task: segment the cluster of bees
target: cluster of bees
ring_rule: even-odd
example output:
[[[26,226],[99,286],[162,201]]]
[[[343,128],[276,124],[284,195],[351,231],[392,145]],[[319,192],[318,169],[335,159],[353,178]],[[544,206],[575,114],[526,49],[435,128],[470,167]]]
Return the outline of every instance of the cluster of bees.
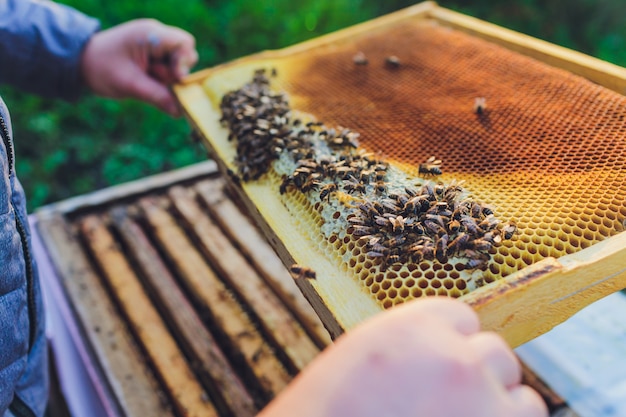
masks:
[[[237,153],[235,161],[239,176],[245,181],[258,179],[269,170],[272,161],[276,159],[287,145],[292,133],[289,117],[290,108],[286,96],[282,93],[276,93],[270,90],[269,80],[265,74],[265,70],[257,70],[254,74],[253,81],[244,85],[241,89],[229,92],[223,96],[221,103],[222,116],[220,122],[230,130],[228,140],[236,139]],[[302,149],[302,144],[298,141],[290,146]]]
[[[369,257],[381,259],[382,270],[395,263],[418,263],[424,260],[431,261],[436,260],[443,264],[448,262],[450,257],[462,257],[468,260],[463,266],[467,269],[486,269],[490,258],[490,250],[504,239],[512,239],[517,227],[512,223],[502,223],[494,215],[491,207],[469,199],[461,198],[464,192],[461,186],[457,184],[445,185],[440,183],[433,185],[426,183],[420,188],[405,187],[404,192],[392,193],[379,200],[366,200],[358,205],[358,210],[348,218],[351,233],[366,241],[367,253]]]
[[[292,175],[284,175],[279,192],[283,194],[293,188],[305,193],[314,190],[319,192],[319,200],[328,201],[338,190],[350,195],[365,195],[370,189],[382,194],[386,189],[386,184],[384,180],[388,167],[387,163],[380,160],[371,154],[345,152],[318,158],[305,158],[297,160],[296,167]]]
[[[404,191],[398,191],[398,186],[388,181],[389,164],[378,155],[359,150],[358,133],[344,128],[332,129],[319,122],[305,122],[292,116],[286,95],[271,91],[265,70],[256,70],[252,81],[238,90],[227,93],[221,101],[222,124],[230,129],[229,140],[237,139],[236,164],[240,178],[246,181],[257,179],[271,168],[273,161],[286,154],[294,166],[292,173],[283,175],[279,189],[280,193],[301,192],[324,203],[339,202],[351,210],[346,219],[347,233],[365,241],[368,256],[380,260],[382,271],[397,263],[418,263],[423,260],[447,263],[450,257],[466,258],[465,269],[486,269],[490,258],[489,252],[504,239],[511,239],[516,231],[515,224],[502,222],[494,216],[492,209],[487,205],[465,198],[466,193],[458,182],[447,185],[434,181],[434,177],[442,174],[441,161],[433,157],[418,166],[418,172],[423,180],[418,184],[404,187]]]

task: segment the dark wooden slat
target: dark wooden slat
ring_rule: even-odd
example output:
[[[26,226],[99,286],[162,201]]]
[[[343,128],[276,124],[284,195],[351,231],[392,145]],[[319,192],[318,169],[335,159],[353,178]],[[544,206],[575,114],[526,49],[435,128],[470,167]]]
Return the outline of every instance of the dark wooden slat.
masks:
[[[196,380],[185,359],[150,300],[144,291],[136,275],[100,217],[90,214],[80,220],[79,226],[88,247],[103,273],[113,296],[121,307],[129,323],[170,396],[177,414],[187,417],[218,417],[217,413],[204,390]]]
[[[216,341],[203,324],[198,315],[185,297],[174,278],[161,259],[159,254],[149,241],[141,227],[130,218],[129,211],[126,207],[118,207],[110,211],[112,222],[125,244],[125,253],[135,261],[141,271],[145,286],[149,288],[156,305],[160,307],[161,314],[170,325],[176,339],[190,359],[194,369],[210,394],[221,415],[228,415],[240,417],[253,416],[257,411],[252,398],[220,349]]]
[[[215,336],[219,335],[230,348],[230,352],[237,357],[233,358],[246,372],[247,381],[254,385],[253,394],[261,395],[265,403],[278,394],[289,382],[291,378],[238,302],[212,269],[208,265],[176,221],[163,207],[166,201],[156,198],[143,198],[138,203],[143,215],[162,251],[170,260],[188,293],[200,311],[204,320],[212,323]]]
[[[302,369],[319,354],[319,350],[307,335],[299,324],[251,266],[247,262],[240,252],[230,245],[227,238],[220,229],[209,217],[204,214],[195,200],[191,190],[178,186],[173,186],[168,191],[173,206],[182,217],[188,228],[188,233],[192,234],[200,250],[211,262],[231,288],[240,296],[255,314],[264,332],[280,352],[284,353],[284,359],[288,361],[289,368],[296,372]]]
[[[120,416],[157,416],[172,417],[171,409],[163,401],[164,395],[128,330],[86,257],[82,248],[65,219],[60,214],[52,214],[39,218],[38,227],[40,234],[66,292],[85,338],[93,352],[105,381],[118,402]]]
[[[217,179],[197,181],[194,188],[213,218],[227,236],[237,244],[240,251],[250,262],[269,286],[298,319],[303,327],[321,350],[333,342],[328,332],[309,303],[304,297],[285,266],[264,237],[249,219],[224,192],[225,182],[221,179]]]

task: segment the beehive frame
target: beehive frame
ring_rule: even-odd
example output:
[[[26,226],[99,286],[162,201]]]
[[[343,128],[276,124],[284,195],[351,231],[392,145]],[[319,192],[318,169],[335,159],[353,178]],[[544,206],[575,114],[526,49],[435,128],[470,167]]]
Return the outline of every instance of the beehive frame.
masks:
[[[234,150],[227,140],[227,133],[219,122],[219,96],[208,96],[202,85],[219,73],[213,86],[215,94],[238,88],[259,65],[271,65],[282,59],[370,31],[393,26],[408,20],[425,22],[446,28],[453,28],[477,38],[482,38],[571,73],[579,75],[623,95],[626,90],[626,70],[599,60],[522,35],[442,8],[430,1],[378,19],[282,50],[265,52],[193,74],[175,89],[191,124],[200,135],[225,173],[233,171]],[[588,304],[626,286],[626,233],[618,233],[582,250],[556,258],[549,256],[503,278],[463,295],[461,299],[471,305],[479,312],[484,327],[501,333],[514,347],[548,330]],[[381,310],[380,306],[346,270],[340,270],[297,233],[298,223],[278,199],[268,198],[268,183],[263,181],[243,183],[233,187],[266,234],[286,265],[297,263],[314,267],[319,278],[312,280],[298,280],[300,287],[334,337]],[[623,215],[624,202],[618,203],[618,215]]]

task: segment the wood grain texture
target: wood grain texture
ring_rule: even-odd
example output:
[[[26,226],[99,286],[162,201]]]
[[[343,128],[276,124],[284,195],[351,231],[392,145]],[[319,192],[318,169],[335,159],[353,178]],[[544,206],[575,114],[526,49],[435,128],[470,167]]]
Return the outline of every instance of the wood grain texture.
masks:
[[[221,415],[228,415],[242,417],[255,415],[257,411],[252,397],[230,364],[214,338],[204,325],[196,312],[185,296],[172,275],[142,229],[130,216],[129,210],[125,207],[117,207],[110,211],[112,222],[125,245],[125,254],[137,264],[143,278],[143,283],[148,289],[156,306],[184,351],[189,358],[193,368],[212,398]]]
[[[574,314],[595,301],[626,287],[626,233],[621,233],[579,252],[556,259],[547,258],[503,279],[469,293],[461,298],[477,310],[484,328],[495,331],[502,335],[512,347],[516,347],[548,331]]]
[[[276,346],[277,351],[285,354],[287,365],[294,373],[302,369],[316,357],[319,351],[294,318],[284,307],[281,302],[251,266],[247,262],[240,252],[228,243],[228,239],[217,225],[213,223],[211,219],[203,215],[191,191],[182,187],[171,187],[168,192],[173,207],[182,217],[199,248],[211,262],[228,284],[254,313],[267,338]]]
[[[163,199],[153,198],[143,198],[138,204],[158,244],[165,252],[181,280],[181,284],[192,298],[204,321],[212,323],[213,327],[220,330],[220,336],[233,352],[239,356],[235,359],[250,379],[254,380],[259,389],[255,394],[267,402],[286,387],[291,377],[259,332],[234,295],[224,284],[197,251],[195,245],[180,228],[176,220],[164,208],[167,202]]]
[[[67,221],[61,215],[55,214],[38,220],[38,229],[67,294],[72,301],[72,306],[82,328],[84,337],[93,351],[98,365],[118,403],[120,415],[129,416],[156,415],[166,417],[173,416],[172,412],[163,401],[164,394],[136,344],[126,325],[91,266],[81,246]]]
[[[302,295],[299,289],[285,266],[268,243],[266,239],[251,221],[224,191],[225,182],[221,179],[211,180],[199,181],[194,187],[201,201],[208,210],[215,221],[229,238],[237,244],[239,250],[251,263],[267,284],[290,309],[319,348],[322,349],[332,343],[328,332],[311,306]]]
[[[195,417],[203,416],[208,417],[218,415],[208,396],[195,378],[182,353],[168,331],[164,323],[140,284],[136,275],[100,217],[90,215],[82,219],[79,226],[90,249],[107,279],[112,295],[120,305],[130,325],[140,341],[159,378],[167,388],[177,413],[182,416]]]

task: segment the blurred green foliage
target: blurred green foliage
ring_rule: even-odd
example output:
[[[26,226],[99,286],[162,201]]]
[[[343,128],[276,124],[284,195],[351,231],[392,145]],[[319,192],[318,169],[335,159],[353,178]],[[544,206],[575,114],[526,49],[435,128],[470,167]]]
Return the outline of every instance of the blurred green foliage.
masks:
[[[53,201],[193,163],[206,158],[204,149],[190,139],[188,124],[183,120],[174,120],[147,105],[133,101],[117,101],[89,96],[76,103],[40,99],[2,86],[0,91],[11,109],[16,140],[17,170],[29,196],[30,209]],[[410,1],[394,0],[383,2],[372,0],[302,0],[297,2],[284,0],[234,0],[226,1],[204,0],[161,0],[157,2],[142,2],[130,0],[63,0],[63,2],[100,19],[104,29],[136,17],[152,17],[195,34],[200,60],[196,68],[203,68],[266,49],[276,49],[324,34],[414,4]],[[626,65],[626,26],[621,24],[623,0],[520,0],[512,1],[490,0],[461,1],[445,0],[438,4],[524,33],[575,49],[621,65]]]

